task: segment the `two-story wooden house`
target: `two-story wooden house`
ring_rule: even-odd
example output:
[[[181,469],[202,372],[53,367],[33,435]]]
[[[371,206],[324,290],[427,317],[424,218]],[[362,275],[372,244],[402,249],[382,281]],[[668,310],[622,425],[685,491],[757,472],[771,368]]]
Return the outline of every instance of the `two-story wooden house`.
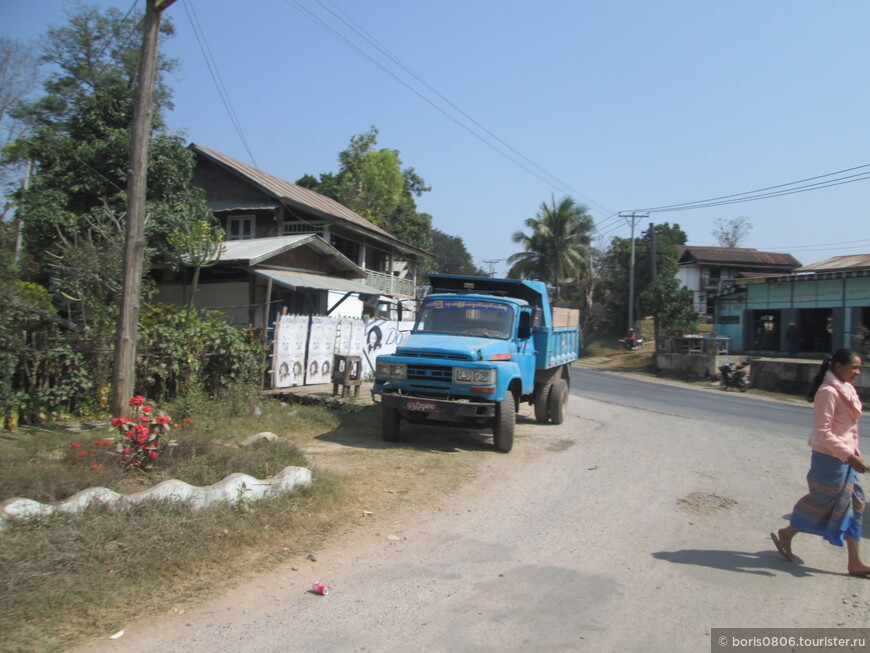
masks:
[[[784,275],[799,267],[801,263],[791,255],[784,253],[767,252],[746,248],[712,247],[678,246],[679,271],[677,276],[683,286],[690,289],[693,293],[694,308],[700,316],[711,317],[712,310],[708,304],[708,297],[715,295],[731,285],[736,279],[769,275]]]
[[[252,167],[199,144],[190,145],[197,159],[193,183],[205,191],[208,205],[226,232],[225,248],[216,264],[202,269],[194,303],[199,307],[222,310],[238,326],[271,324],[276,314],[286,309],[289,313],[360,317],[374,314],[377,309],[400,314],[415,296],[421,264],[433,255],[398,239],[336,201]],[[173,272],[166,268],[155,270],[160,302],[186,304],[190,298],[192,269]]]

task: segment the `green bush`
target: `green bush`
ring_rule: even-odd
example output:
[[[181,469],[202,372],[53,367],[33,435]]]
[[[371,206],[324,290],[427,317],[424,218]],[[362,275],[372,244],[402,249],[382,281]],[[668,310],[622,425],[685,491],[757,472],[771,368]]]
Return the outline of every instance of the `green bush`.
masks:
[[[253,393],[261,390],[266,359],[260,333],[251,329],[238,331],[217,311],[190,311],[172,306],[158,306],[142,312],[140,321],[135,390],[152,401],[164,403],[180,397],[199,398],[198,404],[219,397],[230,401],[240,413],[250,402]],[[0,320],[0,415],[5,415],[6,428],[12,428],[16,422],[32,424],[49,417],[94,414],[105,408],[111,382],[114,334],[94,330],[82,332],[71,330],[50,319],[32,320],[30,311],[7,311]]]
[[[265,359],[260,337],[254,330],[240,331],[227,322],[220,313],[215,311],[199,312],[161,304],[142,316],[137,354],[137,390],[152,400],[160,402],[202,391],[206,396],[215,397],[236,386],[260,386],[265,368]]]

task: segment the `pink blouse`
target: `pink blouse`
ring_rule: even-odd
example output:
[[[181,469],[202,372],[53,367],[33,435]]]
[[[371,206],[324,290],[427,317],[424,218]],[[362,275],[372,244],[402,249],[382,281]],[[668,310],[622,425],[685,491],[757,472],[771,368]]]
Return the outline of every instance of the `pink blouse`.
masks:
[[[809,444],[813,450],[835,457],[845,463],[850,456],[858,453],[858,421],[862,412],[862,404],[853,385],[839,380],[833,373],[829,371],[815,396],[814,403],[814,422]]]

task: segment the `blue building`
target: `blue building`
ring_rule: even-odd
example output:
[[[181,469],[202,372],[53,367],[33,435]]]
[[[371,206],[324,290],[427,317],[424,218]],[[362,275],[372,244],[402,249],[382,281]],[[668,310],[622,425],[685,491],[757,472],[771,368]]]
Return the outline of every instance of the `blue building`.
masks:
[[[828,353],[844,346],[860,351],[870,340],[870,254],[837,257],[795,269],[791,274],[737,279],[727,288],[711,298],[714,304],[714,331],[719,336],[731,338],[731,351],[767,355],[785,352],[807,354]]]

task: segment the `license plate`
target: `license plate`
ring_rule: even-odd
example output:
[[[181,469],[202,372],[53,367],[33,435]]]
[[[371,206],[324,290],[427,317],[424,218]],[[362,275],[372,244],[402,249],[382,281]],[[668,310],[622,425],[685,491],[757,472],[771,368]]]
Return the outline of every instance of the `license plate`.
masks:
[[[408,399],[405,406],[408,411],[415,412],[432,413],[437,411],[437,405],[433,402],[424,400]]]

